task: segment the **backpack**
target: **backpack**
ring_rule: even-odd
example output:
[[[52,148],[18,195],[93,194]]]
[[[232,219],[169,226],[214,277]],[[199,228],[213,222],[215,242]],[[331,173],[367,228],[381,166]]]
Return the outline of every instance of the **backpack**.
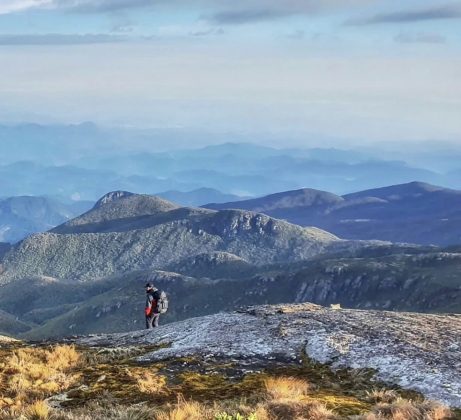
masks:
[[[167,294],[163,291],[156,291],[154,297],[156,298],[157,302],[157,312],[161,314],[166,313],[168,309],[169,304]]]

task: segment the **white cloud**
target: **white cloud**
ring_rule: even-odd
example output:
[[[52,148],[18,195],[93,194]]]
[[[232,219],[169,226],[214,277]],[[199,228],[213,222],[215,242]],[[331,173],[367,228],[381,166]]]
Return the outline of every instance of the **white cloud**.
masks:
[[[182,7],[194,8],[200,12],[206,13],[210,18],[217,19],[221,17],[232,19],[232,14],[236,14],[240,19],[244,19],[248,16],[252,19],[266,18],[271,19],[293,14],[307,14],[332,8],[344,8],[371,3],[375,0],[324,0],[320,3],[316,0],[234,0],[231,5],[228,0],[1,0],[0,13],[5,14],[40,7],[46,7],[70,10],[78,12],[106,12],[151,7],[160,5],[178,9]]]
[[[52,4],[54,0],[1,0],[0,5],[0,14],[7,14],[21,11],[33,8],[46,6]]]

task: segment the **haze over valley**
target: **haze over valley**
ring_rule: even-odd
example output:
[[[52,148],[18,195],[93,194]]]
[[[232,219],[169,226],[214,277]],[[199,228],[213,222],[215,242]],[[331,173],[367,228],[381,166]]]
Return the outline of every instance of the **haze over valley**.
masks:
[[[461,0],[282,0],[0,0],[0,420],[461,420],[461,30]]]

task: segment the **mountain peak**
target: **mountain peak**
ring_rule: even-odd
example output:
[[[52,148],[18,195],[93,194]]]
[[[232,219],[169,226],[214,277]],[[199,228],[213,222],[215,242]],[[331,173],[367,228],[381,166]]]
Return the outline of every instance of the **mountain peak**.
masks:
[[[367,190],[342,196],[347,199],[365,197],[375,197],[385,199],[390,199],[394,200],[409,197],[413,197],[428,193],[439,192],[444,192],[450,194],[458,194],[461,192],[419,181],[415,181],[407,183],[401,184]]]
[[[101,197],[90,211],[54,229],[53,232],[64,232],[71,227],[101,223],[105,223],[121,219],[127,219],[148,216],[153,216],[180,208],[175,204],[156,196],[139,194],[123,191],[113,191]]]
[[[278,210],[286,208],[301,207],[307,207],[315,205],[329,205],[338,203],[344,201],[344,199],[332,193],[309,188],[303,188],[303,189],[281,192],[254,199],[218,204],[210,204],[203,207],[214,209],[239,208],[264,213],[270,211]]]
[[[402,186],[407,186],[408,188],[426,192],[430,192],[444,190],[449,190],[449,189],[424,182],[418,181],[414,181],[406,184],[402,184]]]
[[[115,202],[116,201],[124,198],[133,196],[135,194],[125,191],[114,191],[106,194],[97,201],[94,207],[94,208],[98,208],[106,204]]]

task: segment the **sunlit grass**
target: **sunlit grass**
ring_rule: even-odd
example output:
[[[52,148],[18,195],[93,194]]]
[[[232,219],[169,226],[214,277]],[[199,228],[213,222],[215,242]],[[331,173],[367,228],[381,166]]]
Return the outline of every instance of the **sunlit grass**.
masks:
[[[277,378],[271,377],[266,380],[265,383],[266,390],[270,397],[274,399],[279,399],[302,400],[306,396],[308,391],[310,387],[308,383],[304,380],[297,378],[287,377],[283,377]]]
[[[169,410],[162,412],[158,413],[155,417],[156,420],[200,420],[211,419],[215,416],[211,409],[207,408],[204,404],[199,403],[195,401],[186,401],[183,399],[181,397],[175,407]]]
[[[47,418],[48,408],[43,399],[68,388],[78,380],[79,375],[69,372],[80,364],[80,357],[74,346],[56,346],[50,349],[34,348],[21,348],[14,350],[12,354],[0,363],[1,392],[0,397],[0,408],[5,416],[10,415],[14,417],[17,413],[25,410],[30,418],[39,419]]]
[[[211,373],[201,370],[200,362],[187,364],[191,370],[184,370],[173,362],[172,367],[166,362],[149,365],[140,365],[126,358],[126,351],[121,349],[113,354],[100,354],[101,349],[77,349],[72,346],[59,345],[52,347],[23,347],[0,352],[0,419],[5,420],[90,420],[94,419],[137,420],[332,420],[346,419],[365,420],[440,420],[450,419],[451,411],[443,405],[417,397],[413,399],[402,398],[403,392],[384,388],[373,388],[374,382],[368,382],[369,373],[361,371],[337,374],[318,364],[286,367],[279,367],[275,370],[250,373],[239,377],[230,377],[225,372],[233,369],[233,364],[213,365]],[[72,404],[59,408],[51,407],[49,397],[63,393],[70,396]]]
[[[364,418],[367,420],[378,420],[382,419],[397,420],[442,420],[452,418],[453,414],[451,410],[442,404],[434,401],[425,400],[418,402],[398,398],[393,401],[388,403],[379,403],[372,409],[372,413]]]
[[[29,420],[45,420],[49,418],[50,412],[50,408],[45,401],[37,401],[30,405],[29,405],[26,411],[26,415],[31,419]]]

